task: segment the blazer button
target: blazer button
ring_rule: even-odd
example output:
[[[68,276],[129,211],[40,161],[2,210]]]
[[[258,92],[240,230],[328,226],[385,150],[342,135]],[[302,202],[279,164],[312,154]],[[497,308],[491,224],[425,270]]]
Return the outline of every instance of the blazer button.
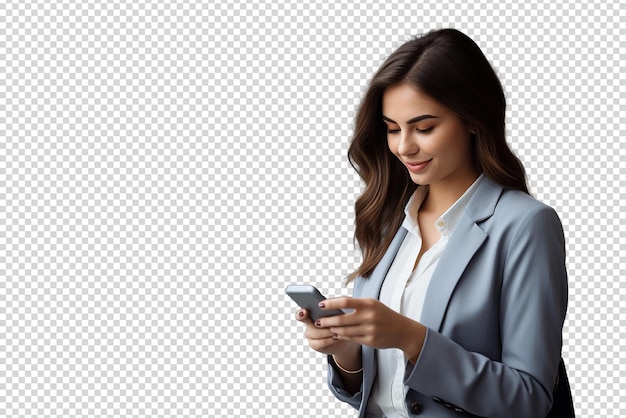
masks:
[[[423,406],[419,403],[412,403],[411,406],[411,413],[417,415],[421,414],[421,413],[423,410]]]

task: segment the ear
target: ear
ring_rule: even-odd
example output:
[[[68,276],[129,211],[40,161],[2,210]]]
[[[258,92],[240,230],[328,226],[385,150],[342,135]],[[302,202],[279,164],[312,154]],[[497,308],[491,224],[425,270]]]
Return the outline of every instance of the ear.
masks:
[[[476,135],[476,126],[469,121],[465,120],[464,123],[465,123],[465,127],[469,130],[470,135]]]
[[[469,121],[468,120],[464,120],[464,123],[467,130],[468,128],[469,134],[469,136],[471,140],[475,140],[477,133],[477,131],[476,126]]]

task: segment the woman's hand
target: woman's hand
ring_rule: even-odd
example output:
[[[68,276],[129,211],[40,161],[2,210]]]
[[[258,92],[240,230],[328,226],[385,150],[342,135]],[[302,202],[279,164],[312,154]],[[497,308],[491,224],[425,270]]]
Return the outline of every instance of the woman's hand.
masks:
[[[296,319],[300,322],[304,323],[306,327],[305,334],[311,348],[321,353],[341,357],[352,357],[356,358],[360,353],[360,344],[346,340],[341,341],[333,337],[333,332],[328,328],[319,327],[315,325],[309,315],[307,310],[303,309],[296,312]]]
[[[315,335],[324,336],[324,346],[332,347],[330,341],[341,342],[348,342],[370,346],[376,348],[398,348],[402,350],[406,358],[414,364],[417,360],[422,348],[426,333],[426,327],[419,323],[394,311],[376,299],[341,297],[342,298],[327,299],[319,304],[324,309],[354,309],[351,313],[329,317],[321,318],[314,324],[318,331]]]
[[[348,393],[353,394],[358,392],[362,383],[362,376],[361,345],[355,342],[347,340],[339,340],[333,337],[333,332],[328,328],[316,326],[310,317],[307,310],[303,309],[296,312],[296,319],[306,325],[305,337],[308,339],[310,347],[319,352],[333,356],[334,361],[337,365],[341,365],[337,371],[340,375],[345,389]],[[345,373],[345,370],[352,370],[353,372]]]

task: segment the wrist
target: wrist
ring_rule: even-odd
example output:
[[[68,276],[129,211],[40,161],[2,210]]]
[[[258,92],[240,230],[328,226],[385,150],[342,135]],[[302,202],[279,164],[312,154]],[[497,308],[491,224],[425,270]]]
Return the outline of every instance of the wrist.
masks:
[[[360,361],[358,365],[354,365],[355,363],[354,364],[350,366],[342,366],[342,364],[337,360],[335,356],[331,356],[334,363],[335,368],[346,374],[355,375],[360,373],[363,372],[363,368],[361,364],[361,362]],[[350,368],[345,368],[348,367]]]
[[[420,323],[411,320],[409,332],[404,333],[405,337],[400,348],[403,352],[405,358],[413,364],[417,362],[423,346],[426,334],[426,327]]]
[[[339,368],[340,370],[347,371],[356,371],[360,369],[362,364],[361,357],[361,349],[360,345],[356,344],[348,350],[341,353],[336,353],[331,356],[334,362]]]

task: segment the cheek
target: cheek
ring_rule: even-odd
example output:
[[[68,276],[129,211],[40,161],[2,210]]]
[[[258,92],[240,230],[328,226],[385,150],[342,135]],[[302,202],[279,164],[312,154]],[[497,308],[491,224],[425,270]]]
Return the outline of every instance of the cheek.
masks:
[[[432,148],[433,152],[453,158],[465,158],[469,152],[470,146],[469,137],[465,138],[465,132],[457,129],[452,129],[445,132],[443,131],[439,132],[439,135],[429,138],[429,144]]]
[[[449,149],[449,143],[446,132],[441,131],[428,135],[423,135],[419,142],[420,146],[420,149],[424,151],[424,152],[433,156],[443,154]]]

